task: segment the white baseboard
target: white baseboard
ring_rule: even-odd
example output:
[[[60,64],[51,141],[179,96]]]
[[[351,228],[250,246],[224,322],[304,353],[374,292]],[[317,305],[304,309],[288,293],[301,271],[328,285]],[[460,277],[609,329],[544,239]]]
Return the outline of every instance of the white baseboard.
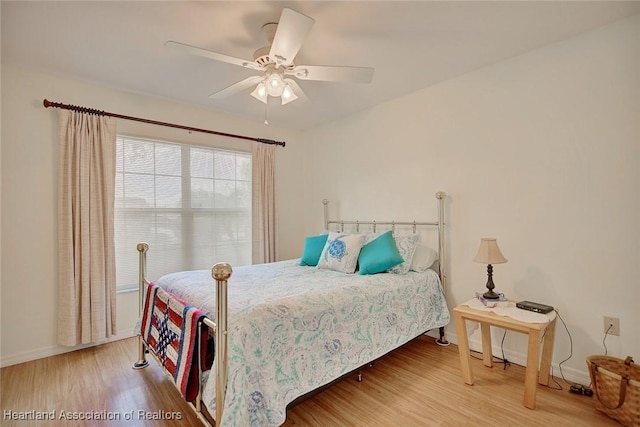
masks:
[[[70,352],[103,344],[128,338],[134,337],[133,326],[130,331],[116,334],[107,339],[104,340],[97,343],[84,344],[71,347],[57,346],[49,346],[17,353],[5,356],[3,355],[0,359],[0,368],[26,362]]]
[[[578,383],[583,385],[587,385],[591,382],[589,373],[586,369],[583,371],[568,367],[562,367],[562,374],[557,363],[552,363],[552,373],[555,378],[563,378],[570,383]],[[506,348],[504,350],[505,358],[515,364],[522,366],[526,366],[526,361],[527,355],[524,353],[513,351]],[[482,344],[480,340],[469,338],[469,348],[474,351],[482,352]],[[447,340],[457,345],[458,341],[455,331],[447,332]],[[492,344],[492,354],[495,356],[502,357],[502,348],[498,345]]]

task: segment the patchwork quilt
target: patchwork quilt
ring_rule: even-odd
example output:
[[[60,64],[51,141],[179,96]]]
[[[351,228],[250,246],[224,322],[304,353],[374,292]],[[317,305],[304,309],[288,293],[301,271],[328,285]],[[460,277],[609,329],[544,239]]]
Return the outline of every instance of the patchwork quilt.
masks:
[[[184,398],[189,401],[193,401],[197,395],[199,388],[197,365],[194,361],[195,357],[198,321],[204,316],[203,312],[164,290],[152,282],[147,288],[145,304],[141,321],[141,335],[147,344],[153,349],[165,371],[171,376]]]

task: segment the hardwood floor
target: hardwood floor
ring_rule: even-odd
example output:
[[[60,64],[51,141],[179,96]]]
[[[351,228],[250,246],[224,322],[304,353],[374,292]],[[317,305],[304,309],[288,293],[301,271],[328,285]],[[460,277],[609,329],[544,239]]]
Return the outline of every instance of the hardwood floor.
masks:
[[[377,361],[374,366],[363,370],[364,380],[359,384],[354,376],[346,378],[290,409],[284,426],[508,426],[615,426],[620,425],[594,409],[592,398],[570,394],[566,383],[558,379],[564,390],[538,386],[536,411],[522,406],[524,386],[524,367],[513,365],[504,370],[501,364],[490,368],[483,367],[481,360],[471,359],[477,383],[471,387],[463,383],[456,346],[442,347],[435,345],[432,338],[423,336]],[[1,425],[22,427],[45,426],[201,426],[195,414],[187,405],[161,369],[152,360],[149,367],[139,371],[131,369],[131,364],[136,358],[136,342],[133,338],[1,369],[0,396]],[[12,420],[10,416],[48,414],[54,410],[54,421]],[[64,420],[82,414],[87,414],[121,419],[109,420]]]

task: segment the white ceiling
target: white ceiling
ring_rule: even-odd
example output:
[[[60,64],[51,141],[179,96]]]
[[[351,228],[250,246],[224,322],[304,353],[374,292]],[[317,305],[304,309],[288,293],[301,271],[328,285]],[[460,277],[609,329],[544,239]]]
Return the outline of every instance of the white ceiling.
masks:
[[[289,7],[315,19],[315,24],[296,58],[296,64],[317,65],[342,65],[375,67],[372,84],[352,84],[306,81],[299,82],[311,102],[299,100],[284,106],[270,101],[268,115],[271,124],[300,129],[307,129],[519,54],[575,35],[640,12],[640,2],[596,1],[512,1],[414,1],[410,2],[320,1],[279,2],[215,1],[122,1],[1,1],[2,61],[35,67],[51,73],[239,115],[262,123],[266,106],[250,96],[250,89],[222,100],[211,100],[208,95],[256,73],[244,68],[166,49],[164,42],[174,40],[250,60],[255,50],[267,44],[261,28],[264,23],[277,21],[283,7]],[[51,99],[57,102],[70,102],[64,99]],[[86,105],[100,110],[101,105]]]

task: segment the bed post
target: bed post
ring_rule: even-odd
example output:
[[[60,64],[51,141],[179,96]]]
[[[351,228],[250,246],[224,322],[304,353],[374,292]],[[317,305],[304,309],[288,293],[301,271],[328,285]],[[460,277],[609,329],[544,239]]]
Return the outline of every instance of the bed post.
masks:
[[[143,242],[137,244],[137,249],[139,253],[139,314],[141,314],[144,308],[143,306],[145,295],[146,273],[146,252],[148,251],[149,245]],[[142,369],[147,367],[149,363],[146,359],[146,347],[141,334],[138,339],[138,360],[131,366],[135,369]]]
[[[438,232],[439,250],[438,248],[439,256],[439,266],[443,292],[446,293],[446,254],[445,250],[444,221],[444,200],[446,197],[446,193],[442,192],[437,192],[436,197],[438,200]]]
[[[217,313],[215,333],[215,350],[214,365],[216,384],[216,426],[221,426],[222,415],[226,393],[227,371],[227,282],[232,273],[231,265],[227,263],[216,263],[211,270],[212,277],[217,281]]]
[[[444,201],[446,197],[446,193],[441,191],[435,195],[438,200],[438,236],[439,246],[438,250],[439,254],[439,267],[440,277],[443,294],[446,294],[447,275],[446,270],[446,260],[444,226],[445,226],[444,209]],[[439,337],[436,341],[437,344],[445,346],[449,344],[445,336],[444,327],[439,327]]]
[[[329,199],[323,199],[322,202],[323,206],[324,226],[324,230],[328,231],[329,227],[328,208]]]

